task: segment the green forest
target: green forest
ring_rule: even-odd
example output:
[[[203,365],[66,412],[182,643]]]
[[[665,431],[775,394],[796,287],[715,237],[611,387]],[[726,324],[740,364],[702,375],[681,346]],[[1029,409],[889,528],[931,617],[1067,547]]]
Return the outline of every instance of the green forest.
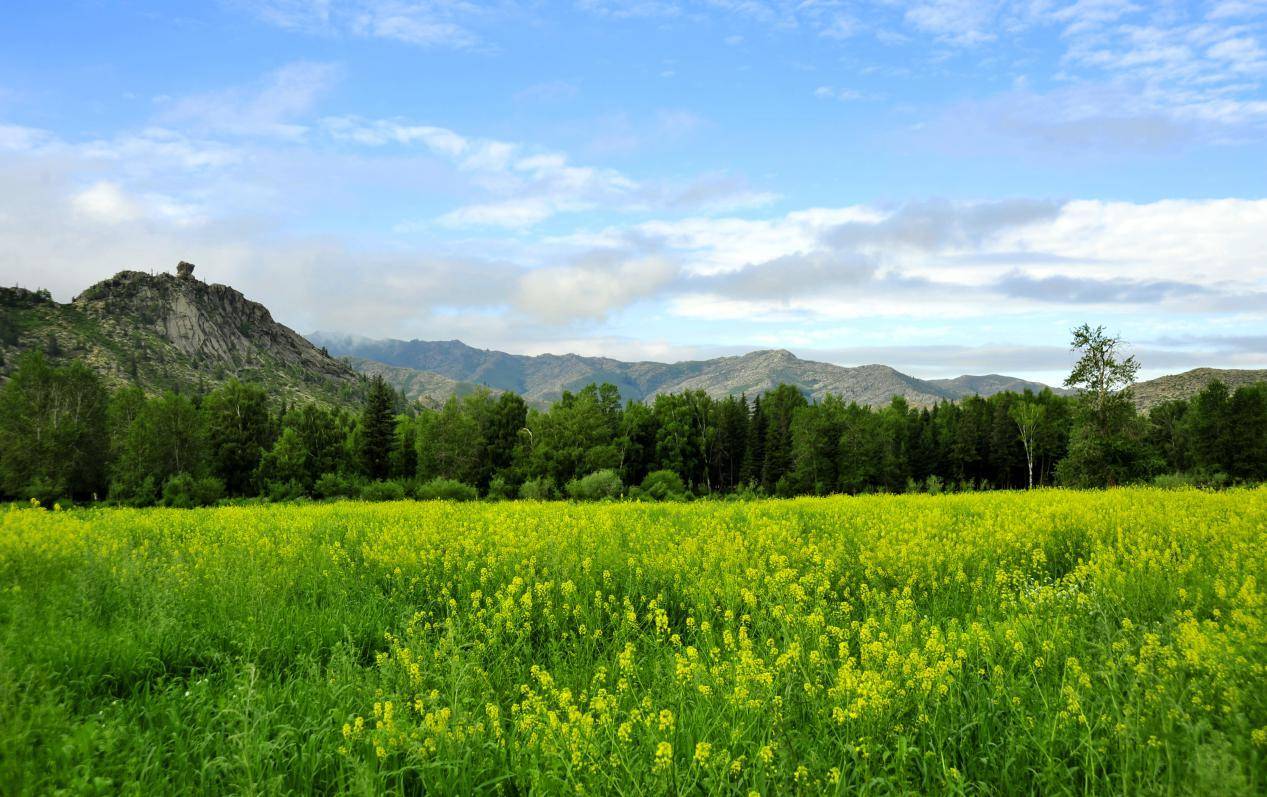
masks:
[[[40,352],[27,352],[0,392],[0,491],[11,500],[57,503],[104,501],[120,505],[193,507],[231,499],[546,499],[687,499],[692,497],[1015,489],[1044,486],[1102,487],[1141,482],[1214,487],[1267,480],[1267,384],[1229,390],[1217,381],[1189,400],[1171,400],[1139,414],[1128,393],[1139,367],[1103,329],[1075,329],[1072,347],[1081,355],[1067,382],[1078,395],[1003,393],[916,409],[899,397],[883,408],[869,408],[831,396],[812,403],[794,386],[782,385],[762,396],[713,398],[699,390],[660,395],[649,403],[624,402],[611,384],[592,384],[541,410],[531,408],[517,394],[476,392],[433,410],[411,404],[380,379],[373,380],[360,412],[314,403],[291,406],[277,402],[259,385],[234,381],[207,393],[147,395],[134,386],[110,393],[86,363],[50,364]]]

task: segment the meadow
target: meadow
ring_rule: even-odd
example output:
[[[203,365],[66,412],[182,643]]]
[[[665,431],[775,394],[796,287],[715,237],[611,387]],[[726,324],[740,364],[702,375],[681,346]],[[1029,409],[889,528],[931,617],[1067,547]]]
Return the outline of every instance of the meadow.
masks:
[[[648,504],[350,502],[186,510],[9,510],[0,514],[0,792],[30,794],[292,793],[569,794],[1267,794],[1267,490],[1165,491],[1140,489]]]

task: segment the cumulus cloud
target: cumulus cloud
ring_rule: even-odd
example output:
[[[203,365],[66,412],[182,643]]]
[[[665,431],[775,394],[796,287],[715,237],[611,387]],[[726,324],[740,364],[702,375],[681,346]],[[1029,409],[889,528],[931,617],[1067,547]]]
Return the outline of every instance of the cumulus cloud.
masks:
[[[610,258],[596,256],[571,265],[540,268],[527,272],[519,282],[518,305],[542,320],[556,322],[580,319],[600,319],[639,300],[655,296],[678,275],[677,265],[667,258],[654,256],[611,262]]]

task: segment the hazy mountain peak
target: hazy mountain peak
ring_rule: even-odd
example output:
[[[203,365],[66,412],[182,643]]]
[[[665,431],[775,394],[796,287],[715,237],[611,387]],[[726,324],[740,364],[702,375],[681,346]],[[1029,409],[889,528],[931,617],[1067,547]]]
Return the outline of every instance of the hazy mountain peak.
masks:
[[[746,394],[755,397],[784,383],[792,384],[816,400],[830,393],[874,407],[886,404],[897,395],[918,407],[977,393],[992,394],[994,382],[1042,386],[1007,377],[980,382],[978,377],[961,377],[976,381],[961,387],[952,380],[921,380],[882,364],[848,367],[802,359],[786,349],[764,349],[733,356],[673,363],[631,362],[572,354],[527,356],[473,348],[458,341],[439,342],[386,340],[353,342],[341,337],[314,336],[314,341],[329,346],[333,353],[352,358],[352,365],[365,372],[381,374],[411,395],[426,396],[433,401],[440,397],[416,391],[418,386],[444,385],[434,379],[414,377],[410,373],[427,372],[464,385],[480,385],[519,393],[539,404],[555,400],[566,390],[576,390],[594,381],[615,383],[624,398],[645,402],[662,393],[701,390],[715,396]]]

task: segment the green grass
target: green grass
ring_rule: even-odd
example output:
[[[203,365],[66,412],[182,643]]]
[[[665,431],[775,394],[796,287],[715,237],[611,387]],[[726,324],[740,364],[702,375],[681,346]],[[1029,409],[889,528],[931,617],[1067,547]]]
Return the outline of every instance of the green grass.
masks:
[[[0,516],[0,794],[588,793],[815,794],[1263,794],[1267,788],[1267,491],[1131,491],[811,499],[724,504],[644,505],[346,503],[195,510],[12,510]]]

